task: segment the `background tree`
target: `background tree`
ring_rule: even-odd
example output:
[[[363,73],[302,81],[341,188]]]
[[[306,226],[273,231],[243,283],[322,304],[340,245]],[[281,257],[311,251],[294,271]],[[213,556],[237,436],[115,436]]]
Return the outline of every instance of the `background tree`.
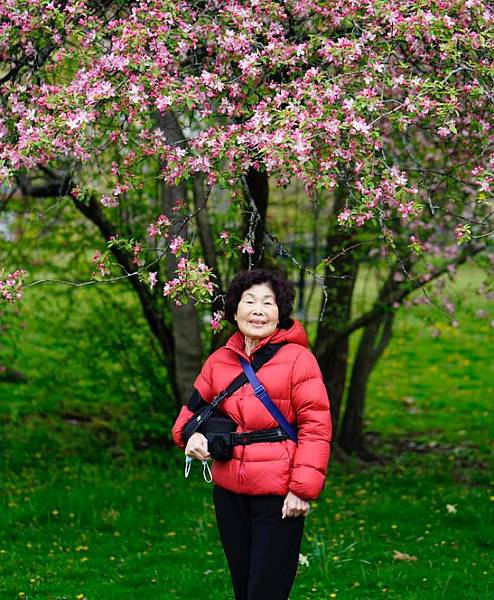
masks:
[[[341,439],[345,449],[365,454],[361,432],[366,379],[390,337],[394,309],[416,288],[488,248],[492,205],[492,11],[486,3],[470,0],[433,2],[426,11],[416,2],[269,2],[158,2],[149,1],[132,4],[39,3],[11,0],[0,10],[4,24],[0,55],[3,60],[0,175],[9,187],[17,185],[29,196],[71,195],[76,208],[96,225],[108,245],[95,256],[96,278],[114,276],[120,268],[139,297],[147,321],[160,343],[176,396],[183,399],[200,356],[189,348],[199,348],[199,325],[189,298],[204,303],[214,296],[212,272],[223,282],[243,262],[247,267],[267,260],[269,253],[286,253],[282,231],[269,232],[268,182],[283,189],[296,179],[303,181],[308,205],[322,201],[326,207],[318,236],[325,241],[321,258],[310,269],[323,285],[321,313],[315,347],[333,403],[333,416],[338,422],[347,376],[349,334],[364,329],[354,367]],[[384,283],[371,310],[354,318],[351,310],[355,277],[369,257],[384,271]],[[20,295],[21,274],[2,277],[2,293],[9,301]],[[181,348],[176,333],[186,330],[188,342]],[[453,237],[463,244],[462,252],[450,250]],[[32,179],[41,172],[46,180],[38,187]],[[162,294],[183,306],[163,302]]]

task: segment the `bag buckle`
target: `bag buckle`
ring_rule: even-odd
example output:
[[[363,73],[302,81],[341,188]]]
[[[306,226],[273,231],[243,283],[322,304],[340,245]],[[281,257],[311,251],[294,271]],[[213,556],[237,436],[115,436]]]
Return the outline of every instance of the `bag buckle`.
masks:
[[[254,392],[257,397],[265,392],[265,389],[263,385],[261,383],[260,385],[255,388],[254,387]]]

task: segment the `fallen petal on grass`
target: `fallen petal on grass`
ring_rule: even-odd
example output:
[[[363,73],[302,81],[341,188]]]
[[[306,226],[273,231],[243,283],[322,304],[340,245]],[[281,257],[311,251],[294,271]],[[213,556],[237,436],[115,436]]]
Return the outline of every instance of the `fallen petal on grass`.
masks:
[[[395,550],[393,552],[393,560],[410,561],[416,561],[417,557]]]

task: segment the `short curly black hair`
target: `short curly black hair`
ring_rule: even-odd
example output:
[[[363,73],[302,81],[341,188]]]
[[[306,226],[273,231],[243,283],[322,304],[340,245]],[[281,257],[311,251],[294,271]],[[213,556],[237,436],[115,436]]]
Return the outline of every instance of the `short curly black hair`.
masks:
[[[234,317],[243,292],[253,286],[264,283],[269,285],[274,293],[279,312],[279,324],[280,328],[288,329],[292,326],[293,322],[290,318],[293,306],[295,295],[294,285],[281,272],[264,269],[254,269],[246,271],[242,271],[235,276],[226,295],[225,302],[225,318],[232,324],[236,324]]]

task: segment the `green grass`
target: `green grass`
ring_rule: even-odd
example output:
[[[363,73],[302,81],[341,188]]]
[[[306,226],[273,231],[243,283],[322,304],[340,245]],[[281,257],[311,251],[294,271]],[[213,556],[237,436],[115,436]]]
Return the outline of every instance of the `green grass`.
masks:
[[[17,365],[31,377],[27,385],[0,384],[1,459],[0,554],[0,598],[36,600],[104,600],[231,599],[230,582],[214,520],[210,487],[201,480],[199,464],[194,464],[189,481],[183,478],[182,453],[155,447],[145,451],[135,450],[135,419],[154,419],[156,406],[146,415],[145,402],[153,399],[152,390],[139,379],[141,364],[136,356],[130,366],[120,370],[100,333],[99,351],[93,350],[82,330],[93,311],[69,312],[28,307],[25,316],[28,326],[18,346]],[[383,459],[383,465],[365,465],[356,460],[330,463],[326,487],[307,521],[302,551],[310,565],[300,567],[291,600],[322,599],[493,600],[494,592],[492,573],[494,485],[490,442],[493,434],[494,361],[493,330],[488,319],[475,318],[474,309],[481,305],[473,300],[459,312],[460,329],[450,328],[439,313],[420,305],[397,317],[395,336],[370,381],[367,419],[370,445]],[[137,388],[142,416],[130,407]],[[396,560],[395,550],[416,560]],[[92,417],[86,421],[72,417],[86,413]],[[90,367],[97,357],[95,373]]]

